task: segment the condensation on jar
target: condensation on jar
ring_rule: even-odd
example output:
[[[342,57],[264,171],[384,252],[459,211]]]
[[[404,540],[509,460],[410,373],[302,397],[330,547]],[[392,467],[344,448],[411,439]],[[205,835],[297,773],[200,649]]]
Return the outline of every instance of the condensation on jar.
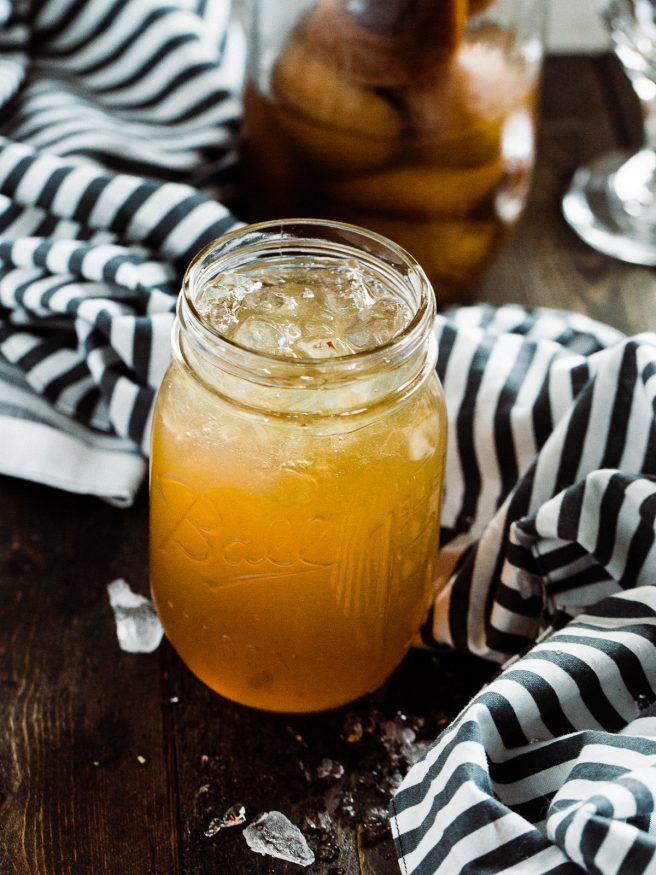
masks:
[[[430,604],[435,574],[446,437],[446,416],[442,390],[435,371],[434,295],[423,271],[406,252],[379,235],[339,223],[293,220],[244,227],[205,248],[189,266],[179,301],[172,362],[162,384],[155,411],[152,442],[150,575],[153,597],[168,639],[191,670],[215,691],[242,704],[275,711],[318,711],[345,703],[379,687],[406,654]]]

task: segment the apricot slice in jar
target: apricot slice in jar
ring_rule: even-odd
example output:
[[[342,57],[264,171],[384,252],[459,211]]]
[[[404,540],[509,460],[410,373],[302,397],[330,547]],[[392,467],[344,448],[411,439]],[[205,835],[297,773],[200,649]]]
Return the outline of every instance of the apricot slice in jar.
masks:
[[[335,69],[315,57],[306,45],[294,40],[287,47],[274,69],[272,83],[274,93],[289,107],[327,127],[344,130],[375,138],[392,139],[399,135],[402,125],[399,115],[386,99],[372,91],[346,81]]]
[[[317,170],[325,169],[332,172],[351,173],[371,170],[388,164],[398,151],[396,141],[373,139],[346,131],[327,128],[278,106],[271,109],[276,123],[294,145],[302,157],[314,165]]]
[[[412,82],[432,65],[436,58],[448,55],[460,44],[468,15],[468,0],[386,0],[382,3],[364,0],[356,4],[343,0],[322,0],[311,15],[305,30],[305,38],[315,53],[327,60],[349,80],[373,86],[394,86]]]
[[[366,209],[394,214],[401,213],[413,215],[466,216],[492,193],[503,176],[503,164],[499,158],[483,165],[470,168],[447,168],[427,165],[417,166],[404,166],[369,174],[351,177],[333,182],[325,190],[328,197]]]
[[[279,103],[277,119],[291,138],[306,155],[321,165],[347,171],[379,166],[392,158],[397,151],[403,123],[399,114],[384,97],[344,79],[331,67],[315,57],[303,43],[293,40],[283,52],[272,74],[272,90]]]
[[[520,104],[531,100],[530,91],[520,66],[509,61],[504,56],[502,46],[480,42],[464,42],[458,51],[449,59],[436,65],[430,77],[399,93],[411,131],[419,149],[425,149],[427,157],[462,166],[474,164],[489,160],[500,153],[502,129],[506,118]]]
[[[424,269],[434,284],[438,306],[455,299],[457,291],[485,268],[503,237],[503,232],[494,221],[455,219],[451,221],[437,219],[429,221],[390,217],[361,213],[352,215],[351,221],[384,235],[399,244],[414,256]]]

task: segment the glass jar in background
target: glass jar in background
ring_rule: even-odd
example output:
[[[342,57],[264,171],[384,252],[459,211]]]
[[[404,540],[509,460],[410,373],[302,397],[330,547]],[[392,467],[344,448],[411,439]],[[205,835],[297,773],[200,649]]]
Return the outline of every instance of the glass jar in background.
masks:
[[[423,271],[407,253],[378,235],[340,223],[300,220],[250,226],[230,234],[204,249],[189,266],[179,301],[173,361],[160,390],[154,419],[151,460],[151,528],[150,569],[153,598],[168,638],[191,670],[214,690],[240,703],[276,711],[316,711],[340,705],[378,687],[401,661],[427,611],[434,585],[446,436],[446,417],[442,390],[435,371],[434,293]]]
[[[244,190],[243,212],[251,220],[304,215],[335,218],[370,228],[398,242],[417,259],[439,291],[440,303],[463,296],[470,281],[484,269],[525,206],[534,161],[537,96],[543,49],[545,0],[302,0],[249,0],[245,13],[249,50],[245,93]]]

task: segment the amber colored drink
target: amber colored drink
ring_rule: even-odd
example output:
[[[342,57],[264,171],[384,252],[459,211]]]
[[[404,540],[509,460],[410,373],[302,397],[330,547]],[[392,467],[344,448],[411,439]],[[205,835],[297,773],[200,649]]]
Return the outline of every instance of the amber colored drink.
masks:
[[[431,365],[410,391],[399,390],[390,360],[361,383],[335,388],[323,411],[322,388],[310,415],[302,390],[272,388],[279,409],[263,413],[258,402],[270,393],[244,380],[244,387],[207,379],[208,370],[197,371],[179,354],[162,384],[153,427],[151,483],[151,582],[154,601],[169,640],[189,667],[214,690],[240,703],[277,711],[314,711],[340,705],[380,686],[406,653],[429,605],[434,578],[446,436],[446,418],[441,388]],[[309,337],[316,362],[331,356],[350,357],[336,342],[369,346],[375,342],[358,332],[342,300],[327,299],[307,272],[291,293],[278,276],[271,288],[254,289],[256,307],[246,295],[227,335],[254,343],[275,343],[282,366],[299,359],[309,380],[313,373],[307,345]],[[369,300],[369,323],[379,335],[383,325],[372,313],[404,315],[386,294],[383,300]],[[313,312],[339,328],[335,337],[318,338]],[[230,309],[210,301],[205,318],[222,320]],[[261,319],[268,299],[275,314]],[[274,328],[288,332],[285,346]]]
[[[296,440],[285,426],[266,427],[266,437],[258,434],[258,423],[244,422],[222,410],[220,427],[210,413],[215,403],[177,367],[168,377],[158,414],[153,455],[151,579],[156,606],[168,636],[189,667],[212,688],[238,702],[281,711],[311,711],[335,706],[379,687],[408,649],[429,604],[437,542],[444,442],[441,398],[429,386],[389,419],[383,417],[356,430],[324,435],[311,430]],[[197,412],[189,416],[189,397],[195,398]]]

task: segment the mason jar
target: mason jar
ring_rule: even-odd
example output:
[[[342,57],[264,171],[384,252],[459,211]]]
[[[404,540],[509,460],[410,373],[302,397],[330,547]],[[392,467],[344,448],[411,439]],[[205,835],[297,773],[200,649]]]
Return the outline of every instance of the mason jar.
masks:
[[[353,226],[315,220],[293,220],[243,227],[210,244],[193,259],[184,278],[173,339],[173,358],[158,395],[153,425],[150,491],[150,573],[153,598],[168,639],[189,668],[212,689],[239,703],[275,711],[315,711],[340,705],[377,688],[402,660],[428,609],[434,583],[446,438],[446,416],[442,389],[435,371],[434,294],[425,274],[412,257],[385,238]]]
[[[486,268],[525,208],[534,162],[538,94],[543,51],[545,0],[289,0],[246,0],[245,23],[248,41],[247,75],[244,96],[244,196],[240,211],[250,221],[282,216],[312,215],[347,221],[380,232],[406,248],[418,260],[440,293],[440,302],[462,298],[472,287],[473,280]]]

